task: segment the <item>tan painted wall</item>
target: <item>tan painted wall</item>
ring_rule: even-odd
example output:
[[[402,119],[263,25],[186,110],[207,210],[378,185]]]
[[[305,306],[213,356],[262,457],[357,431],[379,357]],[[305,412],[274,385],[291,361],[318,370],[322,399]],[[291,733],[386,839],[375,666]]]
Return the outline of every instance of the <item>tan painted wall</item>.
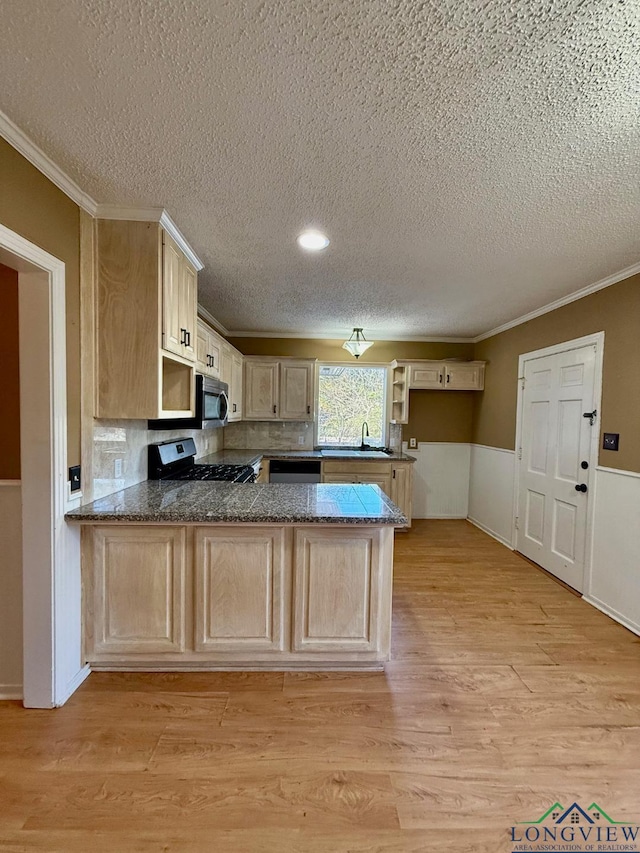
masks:
[[[415,437],[419,442],[438,441],[467,442],[471,440],[473,401],[473,392],[446,392],[412,391],[410,398],[410,421],[403,428],[403,438]],[[233,338],[230,342],[246,355],[293,356],[304,358],[317,358],[321,361],[351,361],[351,356],[342,347],[343,340]],[[473,345],[467,344],[394,341],[377,341],[359,360],[360,363],[390,362],[394,359],[410,359],[473,358]]]
[[[0,365],[2,365],[2,391],[0,395],[0,448],[15,448],[11,454],[0,453],[0,480],[20,480],[20,405],[18,299],[18,273],[0,263],[0,302],[2,306],[2,312],[0,340]]]
[[[317,358],[321,361],[352,361],[352,356],[341,347],[345,340],[326,340],[283,338],[229,338],[230,342],[241,352],[246,355],[261,355],[279,357],[289,356],[304,358]],[[386,363],[396,359],[438,359],[450,357],[473,358],[473,344],[462,344],[395,341],[378,341],[357,361],[361,363]]]
[[[602,411],[598,423],[602,443],[602,432],[620,432],[620,451],[616,452],[600,450],[599,464],[618,469],[640,472],[640,274],[476,344],[475,357],[487,361],[484,393],[478,395],[474,402],[473,441],[490,446],[514,449],[515,439],[518,355],[600,331],[605,331]]]
[[[403,439],[416,438],[418,442],[446,442],[465,443],[471,441],[474,398],[479,392],[414,390],[410,392],[409,421],[403,428]]]
[[[80,348],[79,325],[79,207],[4,140],[0,140],[0,223],[37,245],[64,262],[66,267],[67,363],[68,457],[68,465],[80,464]]]

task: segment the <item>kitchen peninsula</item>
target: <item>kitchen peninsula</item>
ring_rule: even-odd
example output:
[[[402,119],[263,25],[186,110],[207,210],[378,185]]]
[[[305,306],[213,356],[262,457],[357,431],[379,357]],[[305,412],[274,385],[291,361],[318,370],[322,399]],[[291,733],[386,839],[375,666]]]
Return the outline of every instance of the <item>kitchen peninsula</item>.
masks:
[[[389,655],[394,528],[407,522],[403,514],[376,485],[187,483],[172,481],[146,481],[68,513],[66,520],[82,524],[85,658],[94,669],[155,670],[206,669],[380,669]]]

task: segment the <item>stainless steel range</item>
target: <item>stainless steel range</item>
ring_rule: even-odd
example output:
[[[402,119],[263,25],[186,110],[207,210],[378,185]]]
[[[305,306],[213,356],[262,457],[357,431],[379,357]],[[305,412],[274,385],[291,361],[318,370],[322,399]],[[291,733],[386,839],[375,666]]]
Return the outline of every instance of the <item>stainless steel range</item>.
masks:
[[[256,473],[252,465],[209,464],[200,464],[195,462],[196,447],[193,438],[182,438],[148,445],[148,479],[159,480],[224,481],[240,483],[255,482]]]

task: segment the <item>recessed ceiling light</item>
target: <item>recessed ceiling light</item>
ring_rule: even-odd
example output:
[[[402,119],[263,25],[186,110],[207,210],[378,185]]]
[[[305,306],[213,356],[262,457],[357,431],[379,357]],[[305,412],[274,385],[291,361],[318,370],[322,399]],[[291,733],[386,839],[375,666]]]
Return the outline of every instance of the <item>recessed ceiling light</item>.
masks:
[[[316,230],[306,230],[298,236],[297,241],[300,247],[310,251],[319,251],[327,247],[330,242],[326,235]]]

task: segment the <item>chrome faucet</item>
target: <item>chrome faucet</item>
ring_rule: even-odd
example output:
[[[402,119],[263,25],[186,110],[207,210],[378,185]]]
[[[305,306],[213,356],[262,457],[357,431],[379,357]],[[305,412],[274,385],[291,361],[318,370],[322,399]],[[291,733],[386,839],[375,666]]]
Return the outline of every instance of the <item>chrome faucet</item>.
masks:
[[[364,442],[365,433],[368,438],[369,436],[369,432],[368,423],[365,421],[362,426],[361,435],[361,444],[360,449],[363,450],[369,449],[370,446]]]

